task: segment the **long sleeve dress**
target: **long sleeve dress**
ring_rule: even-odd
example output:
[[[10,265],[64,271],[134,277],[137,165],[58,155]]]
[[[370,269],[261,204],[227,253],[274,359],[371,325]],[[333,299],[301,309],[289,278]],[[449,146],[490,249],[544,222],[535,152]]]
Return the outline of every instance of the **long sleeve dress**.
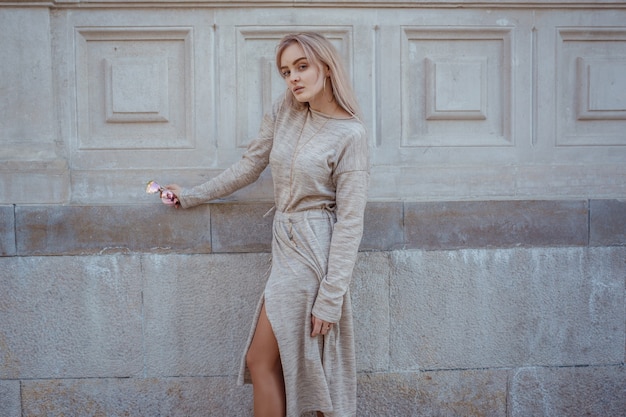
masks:
[[[366,130],[361,122],[354,118],[346,119],[333,118],[308,108],[297,110],[279,101],[264,118],[258,137],[252,141],[239,161],[207,183],[182,191],[179,199],[182,207],[188,207],[226,196],[255,181],[269,163],[274,184],[275,212],[273,221],[272,264],[264,292],[258,305],[246,347],[246,353],[253,336],[261,307],[265,302],[266,312],[278,343],[285,381],[287,417],[296,417],[315,410],[323,412],[328,417],[353,417],[356,413],[356,371],[352,315],[349,286],[362,234],[369,176],[369,156]],[[326,336],[311,337],[311,314],[334,325]],[[251,383],[243,354],[238,383]]]

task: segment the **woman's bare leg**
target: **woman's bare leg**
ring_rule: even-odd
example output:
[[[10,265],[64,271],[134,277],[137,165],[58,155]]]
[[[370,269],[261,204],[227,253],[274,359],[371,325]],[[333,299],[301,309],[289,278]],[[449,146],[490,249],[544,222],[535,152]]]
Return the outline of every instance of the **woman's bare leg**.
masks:
[[[286,413],[286,402],[284,381],[278,346],[273,330],[266,314],[265,306],[263,304],[252,341],[246,356],[246,362],[250,371],[253,387],[254,417],[283,417]]]

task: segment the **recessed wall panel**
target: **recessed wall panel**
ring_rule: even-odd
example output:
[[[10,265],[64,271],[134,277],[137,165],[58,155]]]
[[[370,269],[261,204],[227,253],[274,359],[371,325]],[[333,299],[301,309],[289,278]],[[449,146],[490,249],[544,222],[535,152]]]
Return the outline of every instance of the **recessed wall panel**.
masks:
[[[622,28],[559,28],[557,41],[556,108],[558,113],[557,138],[557,146],[599,146],[626,145],[626,137],[624,133],[626,126],[626,73],[626,30]]]
[[[481,28],[403,27],[401,61],[402,69],[402,86],[400,90],[402,105],[402,147],[450,146],[455,147],[478,146],[513,146],[511,126],[512,103],[511,28]]]
[[[176,149],[193,147],[192,111],[193,93],[190,87],[193,83],[192,60],[191,54],[193,33],[192,28],[83,28],[76,29],[76,44],[78,146],[80,150],[142,149]]]

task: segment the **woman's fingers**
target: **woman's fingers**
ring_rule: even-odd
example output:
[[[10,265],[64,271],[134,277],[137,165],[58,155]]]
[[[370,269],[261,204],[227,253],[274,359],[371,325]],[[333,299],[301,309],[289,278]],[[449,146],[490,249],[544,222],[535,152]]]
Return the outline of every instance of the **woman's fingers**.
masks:
[[[319,335],[324,335],[328,334],[328,333],[332,327],[333,324],[322,320],[314,316],[312,316],[312,330],[311,337],[315,337]]]

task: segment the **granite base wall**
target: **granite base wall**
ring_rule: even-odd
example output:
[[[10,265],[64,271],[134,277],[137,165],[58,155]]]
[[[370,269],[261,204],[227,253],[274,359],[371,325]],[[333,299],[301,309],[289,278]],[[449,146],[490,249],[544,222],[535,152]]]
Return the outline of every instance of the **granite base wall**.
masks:
[[[626,303],[626,274],[625,203],[617,200],[559,201],[400,203],[369,203],[365,234],[352,285],[357,349],[359,416],[626,416]],[[4,206],[0,208],[2,254],[0,261],[0,406],[1,416],[252,416],[251,388],[236,386],[235,379],[254,307],[263,288],[263,276],[269,264],[270,219],[263,217],[267,204],[216,204],[178,212],[157,206]]]

